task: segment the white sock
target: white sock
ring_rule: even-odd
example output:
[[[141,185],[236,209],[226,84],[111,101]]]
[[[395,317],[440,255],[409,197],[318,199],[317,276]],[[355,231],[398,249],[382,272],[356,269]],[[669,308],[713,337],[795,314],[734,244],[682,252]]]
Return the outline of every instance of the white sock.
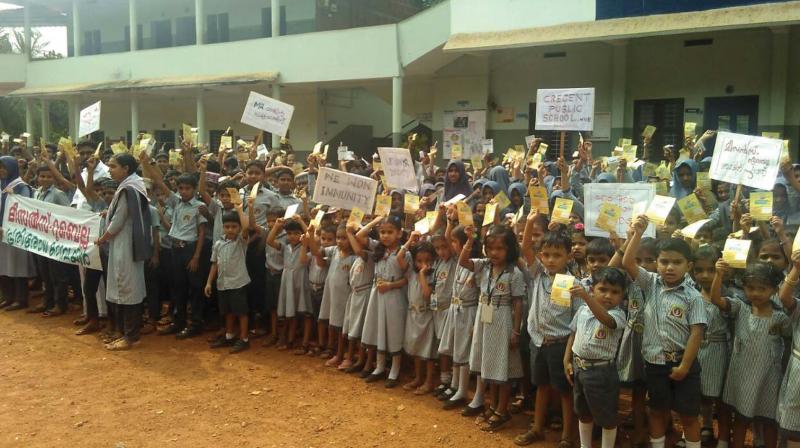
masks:
[[[650,443],[652,448],[664,448],[665,446],[665,436],[663,436],[659,438],[650,438]]]
[[[717,443],[716,448],[728,448],[729,444],[729,442],[727,441],[718,440]],[[797,447],[800,448],[800,446]]]
[[[469,380],[470,374],[468,365],[464,365],[459,368],[459,384],[457,392],[453,396],[450,400],[456,400],[468,397],[467,396],[467,392],[469,385]]]
[[[701,448],[701,441],[691,442],[687,440],[686,439],[685,444],[686,448]]]
[[[377,352],[376,363],[376,367],[374,371],[371,373],[374,375],[381,375],[385,371],[386,359],[386,354],[381,352],[379,352],[378,354]]]
[[[593,423],[591,422],[586,423],[579,421],[578,423],[579,427],[579,431],[580,443],[581,448],[592,448],[592,441]]]
[[[607,429],[603,427],[602,434],[602,448],[614,448],[617,432],[617,428]]]
[[[468,407],[477,408],[483,405],[485,400],[484,397],[484,385],[483,381],[479,375],[477,381],[476,391],[472,401]]]
[[[389,375],[388,374],[388,379],[392,380],[396,380],[399,376],[401,364],[401,355],[397,354],[392,357],[392,363]]]
[[[235,335],[232,333],[227,333],[226,332],[225,337],[227,340],[231,340],[233,339]]]
[[[452,370],[452,378],[450,384],[450,389],[453,391],[457,390],[459,386],[459,368],[457,367],[453,367]]]

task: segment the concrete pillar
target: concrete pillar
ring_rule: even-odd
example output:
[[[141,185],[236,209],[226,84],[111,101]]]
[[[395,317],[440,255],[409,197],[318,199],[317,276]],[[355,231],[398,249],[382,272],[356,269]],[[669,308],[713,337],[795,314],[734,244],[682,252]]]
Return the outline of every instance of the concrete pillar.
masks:
[[[272,37],[280,36],[280,0],[271,0],[271,23]]]
[[[131,144],[135,141],[138,134],[140,130],[139,119],[139,102],[138,98],[135,93],[132,93],[130,102],[131,120]]]
[[[769,123],[770,131],[778,131],[785,138],[786,115],[787,79],[788,69],[789,27],[776,27],[772,29],[772,41],[771,84],[770,107]]]
[[[50,102],[45,99],[40,99],[41,113],[41,137],[47,141],[49,139],[50,129],[49,103]]]
[[[73,38],[73,42],[74,56],[76,57],[81,55],[81,33],[79,7],[79,0],[72,0],[72,16]]]
[[[204,0],[195,0],[196,27],[196,45],[201,45],[204,43],[205,29],[205,19],[204,4]]]
[[[79,125],[80,109],[81,105],[80,98],[76,97],[69,100],[70,115],[72,119],[70,126],[70,132],[73,142],[79,141]]]
[[[203,90],[198,90],[196,97],[196,116],[197,138],[197,145],[201,144],[206,143],[206,136],[207,132],[206,130],[205,115],[204,98],[204,94]]]
[[[272,83],[272,98],[277,100],[281,100],[281,86],[277,83]],[[272,148],[278,148],[280,145],[281,136],[274,133],[272,135]]]
[[[31,9],[32,5],[30,1],[27,1],[24,5],[23,16],[24,26],[24,30],[23,34],[24,38],[23,46],[22,50],[24,54],[28,55],[28,59],[32,59],[31,49],[32,35],[32,26],[31,28],[32,13]]]
[[[137,0],[129,0],[129,31],[130,47],[130,51],[137,51],[138,33],[137,5]]]
[[[611,142],[610,146],[614,147],[619,138],[624,137],[625,119],[626,95],[627,56],[628,48],[627,41],[616,41],[611,42],[612,48],[612,64],[611,68],[612,90],[611,113]]]
[[[33,108],[32,102],[33,100],[29,98],[25,98],[25,131],[31,135],[27,140],[27,147],[32,147],[34,142],[38,142],[35,138],[34,131]]]
[[[394,147],[398,147],[401,142],[402,123],[403,111],[403,80],[402,76],[396,76],[392,78],[392,143]]]

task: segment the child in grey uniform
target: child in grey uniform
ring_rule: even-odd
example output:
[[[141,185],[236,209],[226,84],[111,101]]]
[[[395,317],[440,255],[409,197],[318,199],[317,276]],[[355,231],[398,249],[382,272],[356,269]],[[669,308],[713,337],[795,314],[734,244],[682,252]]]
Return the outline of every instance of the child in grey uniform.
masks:
[[[782,286],[779,295],[782,305],[789,315],[793,325],[793,343],[789,360],[779,393],[777,412],[777,422],[782,434],[786,440],[787,448],[800,448],[800,308],[793,292],[800,282],[800,250],[791,254],[793,265]]]
[[[434,290],[431,300],[431,310],[434,316],[435,341],[437,349],[443,336],[450,308],[453,291],[454,278],[457,261],[448,242],[443,235],[434,235],[431,240],[438,258],[434,266]],[[455,392],[458,386],[458,375],[453,375],[451,366],[452,360],[450,354],[440,354],[439,358],[440,376],[440,384],[435,391],[440,401],[448,400]]]
[[[734,320],[734,342],[722,400],[736,412],[733,428],[733,446],[743,446],[746,431],[753,419],[757,418],[763,422],[764,441],[767,448],[775,448],[777,444],[777,433],[776,414],[781,377],[781,366],[783,351],[783,338],[791,337],[791,320],[771,301],[783,279],[783,273],[771,263],[757,262],[748,264],[743,277],[746,298],[749,304],[736,299],[722,297],[722,276],[731,269],[725,260],[718,260],[716,266],[717,270],[711,289],[711,301]]]
[[[591,294],[581,285],[572,286],[571,294],[582,298],[584,302],[575,315],[570,325],[572,333],[567,343],[563,361],[566,377],[573,386],[574,409],[579,419],[579,431],[581,447],[591,448],[594,422],[603,427],[602,448],[613,448],[616,440],[619,387],[619,378],[614,362],[620,340],[626,324],[625,313],[618,307],[625,296],[627,285],[626,274],[617,268],[603,267],[592,273]]]
[[[406,354],[414,357],[415,376],[413,380],[402,387],[407,391],[414,391],[414,395],[424,395],[434,390],[434,362],[437,352],[437,346],[435,342],[435,332],[434,311],[430,309],[431,297],[434,293],[431,281],[435,271],[432,267],[436,260],[436,253],[432,244],[426,241],[420,241],[420,234],[413,231],[408,241],[412,244],[411,251],[414,263],[414,269],[407,272],[408,284],[408,312],[406,316],[404,341],[403,348]],[[424,365],[426,372],[422,374]]]
[[[365,318],[374,278],[374,270],[375,264],[373,256],[373,252],[379,242],[366,238],[363,245],[356,236],[354,228],[348,227],[347,234],[355,255],[349,275],[349,285],[351,292],[348,301],[343,330],[348,339],[348,351],[342,366],[346,373],[360,372],[365,379],[370,373],[370,365],[374,358],[368,363],[366,345],[360,343]],[[358,345],[358,360],[354,362],[356,345]],[[370,223],[365,228],[369,229]]]

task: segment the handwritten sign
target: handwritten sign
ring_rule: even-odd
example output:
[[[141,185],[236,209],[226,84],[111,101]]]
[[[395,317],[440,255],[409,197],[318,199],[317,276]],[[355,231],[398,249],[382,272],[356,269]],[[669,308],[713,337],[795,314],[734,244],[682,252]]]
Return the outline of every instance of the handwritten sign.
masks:
[[[97,270],[102,270],[99,247],[93,243],[100,235],[100,216],[96,213],[48,203],[18,195],[9,195],[5,203],[2,241],[11,246],[61,262],[83,266]]]
[[[294,110],[294,106],[279,101],[252,91],[251,91],[244,110],[243,115],[240,121],[245,124],[283,137],[286,135]]]
[[[357,207],[362,210],[372,210],[377,189],[378,181],[363,176],[352,174],[329,168],[321,167],[315,185],[313,199],[314,203],[350,210]]]
[[[772,190],[779,171],[780,156],[783,144],[782,140],[724,132],[718,132],[710,168],[710,178],[717,180],[735,184],[740,184],[763,190]]]
[[[386,177],[387,183],[390,188],[402,189],[417,192],[419,188],[416,175],[414,163],[408,148],[395,148],[379,147],[378,151],[383,166],[383,170]]]
[[[619,235],[625,235],[633,217],[636,203],[647,205],[655,195],[655,189],[653,184],[611,183],[586,183],[584,187],[585,208],[584,212],[585,232],[587,236],[609,237],[609,232],[597,225],[601,214],[601,208],[604,203],[619,205],[621,213],[615,224],[615,232]],[[651,223],[645,231],[644,236],[655,237],[655,228]]]
[[[594,110],[595,88],[573,88],[571,89],[541,89],[537,90],[536,118],[535,125],[537,130],[578,131],[592,131],[594,126]]]
[[[90,134],[100,129],[101,101],[99,101],[81,110],[79,120],[79,138]]]

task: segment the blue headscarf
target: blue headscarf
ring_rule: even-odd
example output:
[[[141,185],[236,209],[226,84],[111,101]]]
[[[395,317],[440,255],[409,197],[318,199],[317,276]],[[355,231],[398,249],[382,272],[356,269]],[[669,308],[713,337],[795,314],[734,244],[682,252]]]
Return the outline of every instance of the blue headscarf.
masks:
[[[698,163],[690,159],[685,159],[677,164],[672,171],[672,186],[670,190],[670,195],[677,199],[681,199],[692,193],[696,187],[696,178],[698,170]],[[692,182],[689,188],[686,188],[682,186],[678,177],[678,169],[684,166],[686,166],[690,168],[692,175]]]
[[[445,173],[444,196],[444,200],[448,201],[459,194],[463,194],[465,197],[470,195],[472,193],[472,189],[469,183],[463,161],[459,160],[453,160],[447,165],[447,169]],[[454,166],[457,168],[459,175],[459,181],[454,184],[449,181],[447,172]]]
[[[486,181],[483,185],[481,191],[482,195],[485,188],[489,188],[493,191],[493,195],[496,195],[500,190],[501,192],[498,182],[493,181],[489,180],[491,181]]]
[[[504,166],[494,166],[489,172],[487,176],[488,179],[497,183],[499,190],[495,190],[495,193],[502,191],[507,192],[510,184],[510,178]]]
[[[512,192],[515,191],[519,194],[522,200],[522,203],[520,207],[525,207],[526,188],[524,183],[520,182],[515,182],[510,185],[507,193],[509,200],[512,198]],[[506,209],[506,213],[515,213],[520,209],[513,202]]]
[[[604,172],[597,175],[596,182],[599,183],[616,183],[617,181],[616,177],[610,173]]]

